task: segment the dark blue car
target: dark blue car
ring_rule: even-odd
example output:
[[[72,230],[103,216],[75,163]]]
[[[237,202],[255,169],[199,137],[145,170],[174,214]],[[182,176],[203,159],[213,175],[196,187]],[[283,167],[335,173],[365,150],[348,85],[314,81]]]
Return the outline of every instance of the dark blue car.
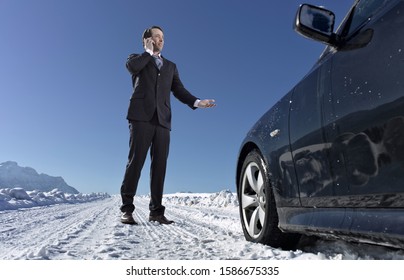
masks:
[[[299,7],[294,25],[295,30],[303,36],[326,43],[326,47],[319,59],[307,75],[266,113],[260,118],[247,134],[241,146],[237,164],[236,179],[242,226],[247,240],[285,249],[294,248],[302,234],[322,236],[404,248],[404,0],[360,0],[355,2],[338,29],[334,31],[334,13],[325,9],[305,4]]]

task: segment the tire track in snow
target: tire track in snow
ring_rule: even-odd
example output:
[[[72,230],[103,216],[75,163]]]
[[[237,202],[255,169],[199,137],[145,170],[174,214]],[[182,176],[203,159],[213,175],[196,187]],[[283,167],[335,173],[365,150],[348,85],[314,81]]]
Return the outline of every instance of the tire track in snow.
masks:
[[[114,209],[111,207],[97,207],[89,211],[88,215],[85,219],[69,229],[64,236],[64,238],[58,240],[58,243],[48,249],[49,251],[53,250],[52,255],[63,254],[59,256],[59,259],[72,257],[75,258],[96,259],[99,257],[93,253],[91,253],[84,257],[82,252],[94,252],[98,247],[103,246],[106,241],[104,236],[110,233],[110,224]]]
[[[185,248],[181,248],[181,240],[184,233],[181,231],[181,235],[172,228],[176,228],[176,224],[168,225],[161,225],[157,223],[148,221],[149,212],[148,207],[148,200],[136,197],[135,200],[136,209],[134,213],[134,218],[139,224],[135,226],[129,225],[120,225],[115,228],[116,232],[114,234],[120,237],[116,239],[116,245],[131,247],[131,249],[123,252],[123,251],[116,255],[111,255],[108,257],[123,259],[155,259],[158,255],[162,259],[178,259],[178,252],[185,251]],[[125,228],[128,230],[124,232]]]
[[[213,209],[180,206],[172,204],[167,205],[166,215],[176,221],[171,225],[162,225],[148,221],[148,199],[140,197],[135,198],[136,210],[134,214],[135,219],[139,224],[135,226],[121,224],[119,220],[120,214],[119,208],[120,202],[120,197],[116,196],[111,198],[83,204],[65,205],[57,205],[49,207],[41,207],[19,211],[9,211],[0,215],[0,221],[2,228],[0,235],[4,250],[0,254],[0,258],[5,259],[208,259],[239,258],[241,250],[246,242],[241,236],[241,231],[237,229],[238,234],[233,234],[233,228],[240,227],[234,213],[216,208]]]
[[[5,249],[0,254],[0,259],[64,259],[73,257],[63,257],[72,249],[68,246],[78,245],[71,241],[90,229],[92,223],[96,223],[98,227],[98,221],[92,221],[97,218],[97,214],[106,205],[111,204],[112,198],[93,202],[80,204],[64,204],[19,210],[7,211],[0,214],[0,224],[13,230],[11,234],[4,233],[0,233],[0,239]]]
[[[167,205],[166,215],[176,223],[170,225],[159,225],[155,223],[140,221],[139,235],[143,235],[143,244],[148,242],[147,251],[138,250],[131,256],[139,259],[157,255],[164,259],[218,259],[229,255],[228,245],[241,240],[245,243],[245,239],[241,237],[241,233],[239,222],[236,218],[228,220],[230,215],[236,217],[236,213],[223,210],[218,211],[217,207],[211,214],[209,209],[206,209],[173,205]],[[136,198],[135,201],[136,206],[135,219],[145,219],[148,215],[148,200],[144,198]],[[239,247],[235,246],[232,258],[239,258]],[[238,228],[239,236],[233,234],[231,230],[236,226]],[[167,252],[167,248],[171,248],[171,254]],[[224,219],[220,219],[220,214]]]

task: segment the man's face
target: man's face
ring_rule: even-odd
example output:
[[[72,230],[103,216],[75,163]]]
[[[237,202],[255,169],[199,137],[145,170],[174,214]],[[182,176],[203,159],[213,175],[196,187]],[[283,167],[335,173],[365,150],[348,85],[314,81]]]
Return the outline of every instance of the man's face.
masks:
[[[153,37],[151,37],[154,43],[153,48],[153,52],[161,52],[163,48],[164,44],[164,35],[162,31],[156,28],[154,28],[151,30],[152,36]]]

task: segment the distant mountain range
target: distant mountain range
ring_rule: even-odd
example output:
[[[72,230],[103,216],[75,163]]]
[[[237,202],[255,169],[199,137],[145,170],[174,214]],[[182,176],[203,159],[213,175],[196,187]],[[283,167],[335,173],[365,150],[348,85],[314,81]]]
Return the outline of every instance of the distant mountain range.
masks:
[[[79,193],[76,189],[70,186],[66,183],[62,177],[56,177],[50,176],[46,174],[38,174],[36,170],[30,167],[20,167],[16,162],[8,161],[0,164],[0,188],[14,188],[18,187],[22,188],[27,191],[36,190],[47,192],[57,188],[59,190],[65,193],[72,193],[74,194]]]

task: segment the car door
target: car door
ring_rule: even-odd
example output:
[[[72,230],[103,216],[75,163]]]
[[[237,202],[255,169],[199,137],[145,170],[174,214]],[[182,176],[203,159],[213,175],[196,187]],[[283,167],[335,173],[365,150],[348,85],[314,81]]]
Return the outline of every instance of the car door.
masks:
[[[290,105],[289,128],[290,140],[294,166],[299,190],[301,204],[305,206],[316,206],[322,198],[330,196],[333,189],[328,157],[327,150],[329,146],[323,132],[322,116],[323,98],[324,93],[330,91],[330,82],[328,73],[331,65],[328,57],[323,57],[314,67],[311,72],[298,83],[294,90]]]
[[[340,36],[343,43],[333,51],[331,69],[331,89],[324,103],[323,114],[325,143],[329,143],[330,171],[334,181],[333,192],[339,199],[334,200],[334,207],[404,207],[404,40],[404,1],[362,0],[357,5],[341,30]]]

